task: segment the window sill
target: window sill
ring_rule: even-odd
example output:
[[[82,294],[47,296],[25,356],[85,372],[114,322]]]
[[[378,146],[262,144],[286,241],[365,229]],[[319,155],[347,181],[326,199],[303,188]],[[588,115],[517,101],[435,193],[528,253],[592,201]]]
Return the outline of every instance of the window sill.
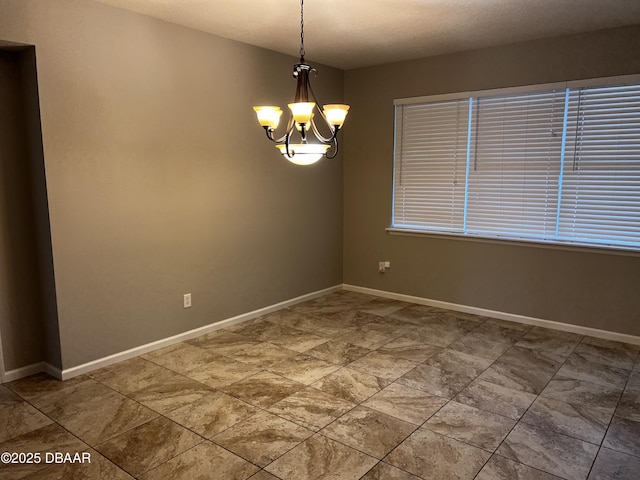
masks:
[[[548,241],[507,237],[502,238],[498,237],[485,237],[452,233],[407,229],[401,228],[389,227],[385,230],[392,235],[408,236],[427,237],[454,240],[469,241],[481,243],[498,244],[502,244],[557,250],[565,250],[586,253],[594,253],[612,255],[617,255],[635,257],[640,257],[640,250],[615,246],[596,246],[588,244],[554,242]]]

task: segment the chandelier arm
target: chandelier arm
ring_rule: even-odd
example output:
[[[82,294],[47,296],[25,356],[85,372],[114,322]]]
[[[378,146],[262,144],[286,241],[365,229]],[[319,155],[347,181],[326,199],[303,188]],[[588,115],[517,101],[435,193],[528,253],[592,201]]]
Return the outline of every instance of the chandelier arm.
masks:
[[[312,124],[314,133],[317,139],[325,143],[329,143],[334,141],[339,131],[340,127],[332,125],[329,123],[323,110],[313,90],[310,81],[308,84],[308,91],[311,99],[315,102],[317,109],[331,132],[331,136],[327,138],[320,134],[315,124],[312,119]]]
[[[327,138],[322,135],[317,128],[314,121],[312,120],[311,119],[311,124],[314,135],[320,142],[325,143],[330,143],[334,141],[336,137],[337,133],[339,129],[335,129],[331,126],[330,125],[330,129],[332,133],[331,137]]]
[[[316,106],[322,117],[325,121],[329,126],[329,124],[323,111],[321,107],[322,104],[319,102],[313,90],[310,82],[308,82],[308,91],[312,100],[315,102]],[[312,69],[316,74],[317,76],[317,71],[314,69]]]
[[[275,142],[274,133],[276,131],[267,125],[263,126],[265,132],[268,139]]]
[[[289,148],[291,132],[290,130],[285,137],[286,140],[285,141],[286,155],[288,158],[292,158],[293,156],[290,152]]]
[[[327,159],[332,159],[336,157],[338,153],[339,149],[339,144],[337,138],[334,138],[333,143],[333,148],[334,146],[333,153],[331,154],[328,153],[330,152],[325,153]]]
[[[287,127],[283,136],[279,138],[275,138],[274,134],[275,130],[267,126],[262,127],[264,128],[268,139],[277,144],[281,144],[285,142],[286,138],[291,135],[295,123],[292,117],[290,116]]]

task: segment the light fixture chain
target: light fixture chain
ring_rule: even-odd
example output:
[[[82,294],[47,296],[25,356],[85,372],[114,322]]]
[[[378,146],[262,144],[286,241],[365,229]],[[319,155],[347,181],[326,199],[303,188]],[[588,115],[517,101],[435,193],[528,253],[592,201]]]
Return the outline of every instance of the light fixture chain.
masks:
[[[300,53],[301,61],[304,61],[305,52],[304,43],[304,0],[301,0],[301,20],[300,27],[301,25],[301,30],[300,39],[301,37]]]

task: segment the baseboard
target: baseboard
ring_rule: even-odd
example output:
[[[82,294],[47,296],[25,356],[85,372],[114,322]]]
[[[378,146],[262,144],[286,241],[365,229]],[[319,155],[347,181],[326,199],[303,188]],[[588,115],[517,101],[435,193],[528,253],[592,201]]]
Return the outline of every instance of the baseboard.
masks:
[[[11,382],[32,375],[43,372],[45,372],[56,378],[61,379],[61,370],[46,362],[38,362],[33,364],[10,370],[5,372],[3,378],[3,382]]]
[[[77,366],[62,370],[56,377],[65,380],[144,354],[167,346],[187,340],[236,324],[250,320],[318,297],[342,289],[342,285],[331,287],[317,291],[233,317],[170,337],[143,345]]]
[[[302,302],[310,300],[335,291],[344,290],[356,292],[418,304],[485,316],[523,324],[538,326],[632,344],[640,345],[640,337],[631,335],[514,314],[435,300],[403,294],[347,284],[343,284],[314,292],[217,322],[170,337],[146,344],[74,367],[62,370],[46,362],[40,362],[4,372],[2,382],[9,382],[35,374],[45,372],[61,380],[66,380],[149,352],[236,324],[250,320]]]
[[[569,332],[631,344],[640,345],[640,337],[626,334],[559,322],[481,308],[470,306],[451,303],[408,295],[363,287],[347,284],[343,284],[343,290],[351,291],[418,304],[436,307],[445,309],[495,318],[518,323],[543,327],[551,329]]]

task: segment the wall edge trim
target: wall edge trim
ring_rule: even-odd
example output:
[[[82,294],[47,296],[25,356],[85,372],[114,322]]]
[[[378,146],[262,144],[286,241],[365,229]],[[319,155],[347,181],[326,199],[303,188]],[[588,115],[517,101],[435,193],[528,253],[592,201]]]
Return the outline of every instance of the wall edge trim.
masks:
[[[419,304],[490,317],[517,323],[543,327],[555,330],[563,331],[631,344],[640,345],[640,336],[636,336],[617,332],[609,331],[583,326],[542,319],[470,306],[452,303],[404,294],[375,289],[348,284],[343,284],[343,290],[350,291]]]

